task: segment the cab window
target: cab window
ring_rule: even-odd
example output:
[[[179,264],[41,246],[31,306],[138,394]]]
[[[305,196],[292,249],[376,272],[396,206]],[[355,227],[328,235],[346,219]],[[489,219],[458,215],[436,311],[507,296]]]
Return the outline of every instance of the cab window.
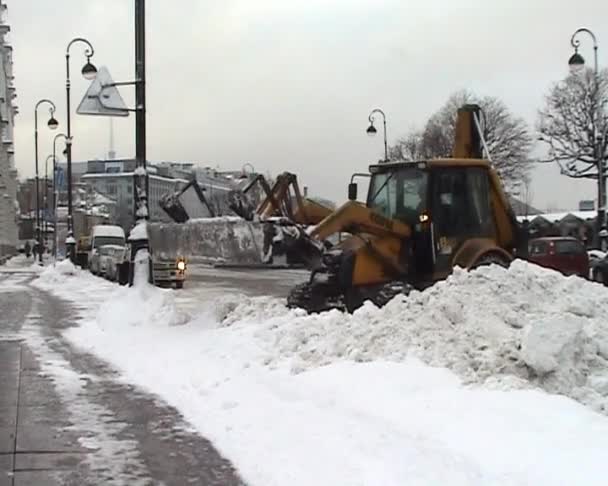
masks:
[[[487,172],[483,169],[473,169],[448,168],[437,170],[435,180],[433,219],[440,236],[464,236],[469,235],[490,236],[493,231],[493,226],[489,196],[489,188]]]
[[[410,223],[415,223],[418,219],[419,214],[427,208],[427,196],[428,172],[415,167],[404,167],[392,172],[374,174],[370,183],[368,199],[368,206],[388,218],[401,220]]]

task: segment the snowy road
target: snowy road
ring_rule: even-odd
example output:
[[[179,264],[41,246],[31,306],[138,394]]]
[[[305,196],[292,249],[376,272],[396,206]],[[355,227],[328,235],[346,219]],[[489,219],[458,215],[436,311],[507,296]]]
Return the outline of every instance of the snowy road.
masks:
[[[177,485],[188,484],[233,485],[242,484],[229,463],[219,455],[212,445],[189,427],[175,410],[153,397],[122,381],[114,371],[93,356],[76,350],[63,339],[62,332],[75,324],[74,311],[67,303],[29,284],[35,274],[14,269],[0,269],[0,365],[0,486],[79,485]]]
[[[214,299],[221,299],[228,295],[249,297],[268,296],[285,299],[291,288],[309,278],[310,272],[304,270],[270,269],[242,269],[216,268],[204,265],[189,265],[184,289],[177,292],[177,299],[184,310],[193,314],[207,302]]]
[[[280,269],[252,269],[218,268],[202,265],[189,265],[187,275],[186,288],[191,290],[204,288],[209,291],[214,291],[224,293],[228,290],[241,293],[248,296],[261,296],[265,295],[282,298],[286,297],[292,287],[308,279],[310,275],[310,271],[304,270]]]

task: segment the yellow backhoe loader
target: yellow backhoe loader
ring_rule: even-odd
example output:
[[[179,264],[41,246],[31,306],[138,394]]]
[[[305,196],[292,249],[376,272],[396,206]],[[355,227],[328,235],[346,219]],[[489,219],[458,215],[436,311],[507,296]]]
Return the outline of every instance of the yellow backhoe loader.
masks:
[[[310,281],[293,288],[288,297],[288,305],[316,312],[334,308],[352,311],[368,299],[380,306],[401,292],[406,293],[413,288],[421,289],[447,277],[456,265],[468,269],[491,263],[507,266],[518,251],[522,251],[524,247],[517,222],[497,174],[489,161],[482,158],[483,140],[480,113],[478,105],[465,105],[458,112],[452,158],[407,162],[383,163],[369,167],[370,184],[366,204],[357,202],[357,184],[352,182],[349,186],[349,201],[308,231],[299,230],[298,238],[294,238],[312,269]],[[324,242],[337,233],[349,233],[348,237],[329,249]]]

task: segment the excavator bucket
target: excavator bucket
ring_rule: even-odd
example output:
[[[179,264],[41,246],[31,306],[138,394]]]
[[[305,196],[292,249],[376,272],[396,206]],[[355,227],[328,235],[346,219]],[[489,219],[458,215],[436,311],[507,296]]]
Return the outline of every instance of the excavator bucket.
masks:
[[[196,181],[191,181],[181,190],[161,197],[159,204],[164,211],[177,223],[184,223],[191,219],[211,217],[215,217],[215,212],[213,208],[205,198],[203,190]]]

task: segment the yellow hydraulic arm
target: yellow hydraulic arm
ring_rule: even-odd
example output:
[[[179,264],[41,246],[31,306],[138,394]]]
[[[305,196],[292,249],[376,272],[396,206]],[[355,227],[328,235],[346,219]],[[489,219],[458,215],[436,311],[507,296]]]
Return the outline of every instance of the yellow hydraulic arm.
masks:
[[[405,238],[411,236],[411,230],[410,226],[400,221],[387,218],[356,201],[348,201],[343,205],[324,219],[316,226],[309,231],[309,236],[315,239],[322,241],[335,234],[341,232],[347,232],[353,234],[357,234],[361,233],[382,236],[393,236],[401,238]]]

